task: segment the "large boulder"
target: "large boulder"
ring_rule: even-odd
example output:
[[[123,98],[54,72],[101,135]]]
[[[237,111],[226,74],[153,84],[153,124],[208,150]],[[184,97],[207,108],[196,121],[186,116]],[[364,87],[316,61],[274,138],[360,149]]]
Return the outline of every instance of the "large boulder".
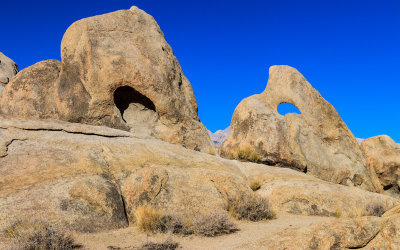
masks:
[[[171,48],[166,41],[160,28],[152,17],[136,7],[129,10],[123,10],[79,20],[70,26],[63,37],[61,45],[61,65],[54,61],[45,61],[26,69],[22,75],[10,83],[0,101],[0,111],[2,115],[44,119],[50,118],[72,122],[106,126],[126,130],[130,130],[140,134],[159,138],[168,142],[205,152],[216,153],[204,126],[199,120],[196,100],[190,83],[184,74]],[[46,93],[46,101],[42,100],[43,95],[37,93]],[[46,75],[46,68],[50,69]]]
[[[6,84],[8,84],[11,79],[18,73],[18,68],[16,63],[2,53],[0,51],[0,96]]]
[[[58,114],[54,92],[55,88],[55,83],[59,76],[61,67],[61,63],[56,60],[47,60],[35,64],[22,70],[8,85],[4,90],[3,94],[0,98],[1,103],[0,108],[1,112],[12,115],[35,118],[37,119],[58,118]]]
[[[269,81],[264,92],[244,99],[238,106],[233,115],[231,123],[231,133],[227,140],[222,144],[221,152],[223,156],[228,157],[248,158],[253,161],[297,169],[327,181],[352,186],[357,186],[371,191],[375,191],[365,167],[365,159],[355,138],[332,105],[326,101],[296,69],[288,66],[272,66],[270,70]],[[283,116],[278,113],[277,108],[282,103],[289,103],[294,105],[300,110],[302,114],[290,113]]]
[[[367,160],[367,165],[370,170],[372,176],[379,180],[376,185],[376,189],[382,193],[388,194],[396,197],[400,199],[400,148],[390,137],[385,135],[381,135],[367,139],[362,141],[361,147]]]

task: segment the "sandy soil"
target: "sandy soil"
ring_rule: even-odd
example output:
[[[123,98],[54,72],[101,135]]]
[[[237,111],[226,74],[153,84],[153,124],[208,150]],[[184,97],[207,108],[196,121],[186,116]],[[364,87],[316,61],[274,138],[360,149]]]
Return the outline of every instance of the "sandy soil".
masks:
[[[273,234],[294,226],[305,226],[324,221],[335,220],[335,218],[310,216],[302,216],[284,214],[278,215],[278,219],[260,222],[236,222],[240,230],[235,233],[211,238],[207,237],[191,236],[181,236],[162,234],[148,235],[138,232],[135,227],[131,227],[123,229],[112,231],[93,234],[83,234],[75,235],[76,241],[84,246],[84,249],[107,249],[108,246],[124,249],[132,249],[138,247],[147,242],[159,242],[169,238],[178,243],[184,249],[260,249],[260,243],[268,239]]]

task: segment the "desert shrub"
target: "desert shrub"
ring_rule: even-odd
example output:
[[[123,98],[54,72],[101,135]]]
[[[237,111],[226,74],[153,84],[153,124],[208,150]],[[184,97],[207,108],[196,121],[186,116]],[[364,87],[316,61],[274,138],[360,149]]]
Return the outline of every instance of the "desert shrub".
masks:
[[[161,220],[162,222],[162,232],[170,232],[174,234],[179,234],[188,235],[193,233],[192,226],[192,224],[187,222],[190,220],[183,221],[185,220],[182,220],[181,216],[175,215],[164,215]]]
[[[135,217],[138,228],[143,232],[150,233],[163,233],[170,232],[174,234],[183,234],[185,235],[193,233],[190,225],[182,220],[180,216],[176,215],[168,214],[164,214],[158,210],[153,207],[146,205],[148,206],[142,206],[137,209],[135,213]]]
[[[229,200],[228,210],[232,216],[240,220],[244,220],[257,221],[271,219],[275,218],[275,214],[270,208],[269,204],[269,200],[260,196],[253,194],[244,194],[240,196]]]
[[[179,247],[179,243],[175,242],[168,238],[168,239],[162,242],[148,242],[142,245],[139,249],[142,250],[174,250],[178,248]]]
[[[333,215],[337,218],[343,217],[342,216],[342,210],[338,209],[334,212],[336,213]]]
[[[214,212],[197,215],[194,219],[193,230],[196,234],[211,237],[224,234],[229,234],[238,231],[238,229],[235,224],[231,221],[230,217],[225,213],[219,212],[214,211]]]
[[[143,206],[141,206],[137,208],[134,215],[135,215],[136,222],[139,230],[144,231],[142,232],[150,233],[161,232],[165,230],[165,226],[164,226],[162,218],[163,218],[163,214],[158,210],[151,206],[147,205]]]
[[[369,216],[374,216],[381,217],[385,212],[384,206],[381,203],[377,202],[371,202],[373,203],[369,203],[366,207],[365,210]]]
[[[12,243],[12,249],[35,250],[65,250],[79,248],[81,247],[75,243],[73,238],[71,234],[55,226],[52,226],[45,223],[36,221],[32,222],[28,221],[18,221],[11,224],[4,232],[4,236],[10,239]]]
[[[246,147],[244,148],[239,148],[236,153],[237,157],[238,160],[254,162],[256,163],[259,162],[259,157],[257,153],[250,147]]]
[[[252,190],[255,191],[259,190],[261,188],[261,184],[259,180],[253,180],[249,183],[251,184],[249,185]]]

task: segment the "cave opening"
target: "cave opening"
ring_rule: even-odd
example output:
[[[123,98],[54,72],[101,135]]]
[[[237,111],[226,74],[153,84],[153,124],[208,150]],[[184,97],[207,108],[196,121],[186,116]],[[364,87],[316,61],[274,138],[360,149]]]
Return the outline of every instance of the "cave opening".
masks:
[[[156,112],[156,109],[154,104],[150,99],[139,92],[133,88],[129,86],[123,86],[118,88],[117,88],[114,93],[114,102],[116,106],[119,110],[121,114],[122,119],[123,119],[125,123],[126,121],[124,117],[124,113],[128,108],[131,104],[138,104],[149,110]]]

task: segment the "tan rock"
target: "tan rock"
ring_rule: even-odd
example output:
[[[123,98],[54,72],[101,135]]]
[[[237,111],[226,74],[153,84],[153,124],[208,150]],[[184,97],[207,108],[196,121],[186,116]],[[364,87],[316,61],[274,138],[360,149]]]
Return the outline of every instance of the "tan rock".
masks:
[[[356,217],[373,215],[378,216],[392,208],[400,204],[399,200],[388,196],[370,192],[354,187],[348,187],[341,185],[322,181],[312,176],[285,168],[261,167],[260,165],[244,163],[239,166],[244,174],[245,173],[249,181],[256,181],[261,184],[260,189],[255,191],[260,195],[269,199],[272,209],[277,212],[284,212],[293,214],[313,216],[348,217]]]
[[[396,216],[390,219],[386,218],[368,217],[353,219],[346,218],[315,224],[305,227],[294,227],[283,231],[269,237],[269,239],[259,243],[264,249],[357,249],[361,248],[366,249],[397,249],[400,247],[399,222],[400,216]]]
[[[52,60],[47,60],[34,64],[34,65],[23,70],[10,82],[0,98],[0,109],[1,113],[11,116],[17,116],[34,118],[39,119],[54,118],[58,118],[58,114],[55,97],[55,83],[59,76],[61,65],[60,61]]]
[[[326,101],[321,96],[296,69],[286,66],[272,66],[270,70],[270,77],[266,88],[263,93],[244,99],[238,106],[233,115],[231,125],[231,134],[222,146],[221,151],[225,157],[237,157],[243,151],[251,151],[242,154],[246,157],[259,162],[297,169],[327,181],[352,186],[357,186],[368,190],[375,191],[364,165],[365,160],[356,140],[333,106]],[[293,113],[282,116],[277,111],[277,106],[282,103],[291,103],[299,108],[301,115]]]
[[[2,53],[0,51],[0,96],[4,88],[8,83],[18,72],[18,68],[15,62],[13,61]]]
[[[374,239],[373,238],[365,248],[366,249],[400,249],[400,214],[398,214],[388,218],[385,222],[383,227]]]
[[[134,213],[137,207],[149,204],[169,214],[175,214],[194,217],[196,214],[219,210],[222,211],[227,209],[229,197],[234,197],[242,193],[251,192],[245,181],[240,176],[223,171],[219,171],[203,169],[195,169],[185,170],[180,167],[166,166],[151,166],[136,170],[127,178],[123,184],[123,196],[125,197],[126,209],[130,223],[135,223]]]
[[[123,10],[79,20],[70,26],[64,35],[61,45],[62,66],[53,61],[45,61],[24,70],[24,75],[11,83],[9,89],[0,100],[0,110],[3,115],[31,118],[52,118],[72,122],[106,126],[131,131],[138,134],[151,136],[203,152],[216,153],[211,141],[204,126],[199,120],[196,100],[190,83],[185,76],[171,48],[166,41],[160,28],[153,17],[133,6],[130,10]],[[45,76],[45,68],[50,70]],[[45,96],[44,102],[39,98]]]
[[[367,160],[367,165],[371,173],[371,176],[373,176],[378,180],[375,185],[377,186],[376,188],[381,192],[395,197],[400,198],[400,148],[390,137],[385,135],[381,135],[367,139],[362,141],[361,147]]]
[[[131,133],[106,127],[70,123],[58,121],[36,121],[21,119],[6,119],[0,116],[0,148],[4,152],[0,157],[0,232],[8,224],[18,219],[41,217],[47,221],[65,225],[73,229],[92,232],[123,227],[134,224],[132,215],[137,206],[146,203],[154,206],[165,212],[183,214],[194,214],[211,210],[227,210],[228,199],[246,193],[250,194],[249,181],[254,178],[261,178],[262,186],[258,193],[270,198],[272,207],[278,212],[291,212],[296,204],[300,209],[300,214],[331,216],[338,207],[344,206],[343,216],[350,216],[350,211],[362,210],[369,201],[382,202],[385,211],[399,205],[399,201],[391,197],[354,188],[328,183],[293,170],[230,160],[191,150],[156,139],[137,138]],[[319,206],[314,210],[323,212],[313,213],[313,204]],[[304,205],[301,199],[308,199],[309,203]],[[126,203],[121,206],[122,199]]]
[[[59,223],[80,231],[99,231],[127,226],[128,219],[138,205],[145,201],[166,212],[183,211],[192,214],[199,211],[227,209],[227,197],[239,196],[239,192],[251,192],[242,173],[237,167],[239,163],[187,149],[158,140],[133,138],[134,134],[110,128],[54,121],[30,121],[22,119],[7,119],[0,117],[0,143],[3,153],[0,157],[0,230],[13,221],[26,218],[39,217],[49,222]],[[168,180],[153,183],[154,176],[163,176],[168,175]],[[122,196],[126,203],[126,207],[122,204]],[[136,177],[145,177],[139,182]],[[125,216],[125,210],[129,216]]]

